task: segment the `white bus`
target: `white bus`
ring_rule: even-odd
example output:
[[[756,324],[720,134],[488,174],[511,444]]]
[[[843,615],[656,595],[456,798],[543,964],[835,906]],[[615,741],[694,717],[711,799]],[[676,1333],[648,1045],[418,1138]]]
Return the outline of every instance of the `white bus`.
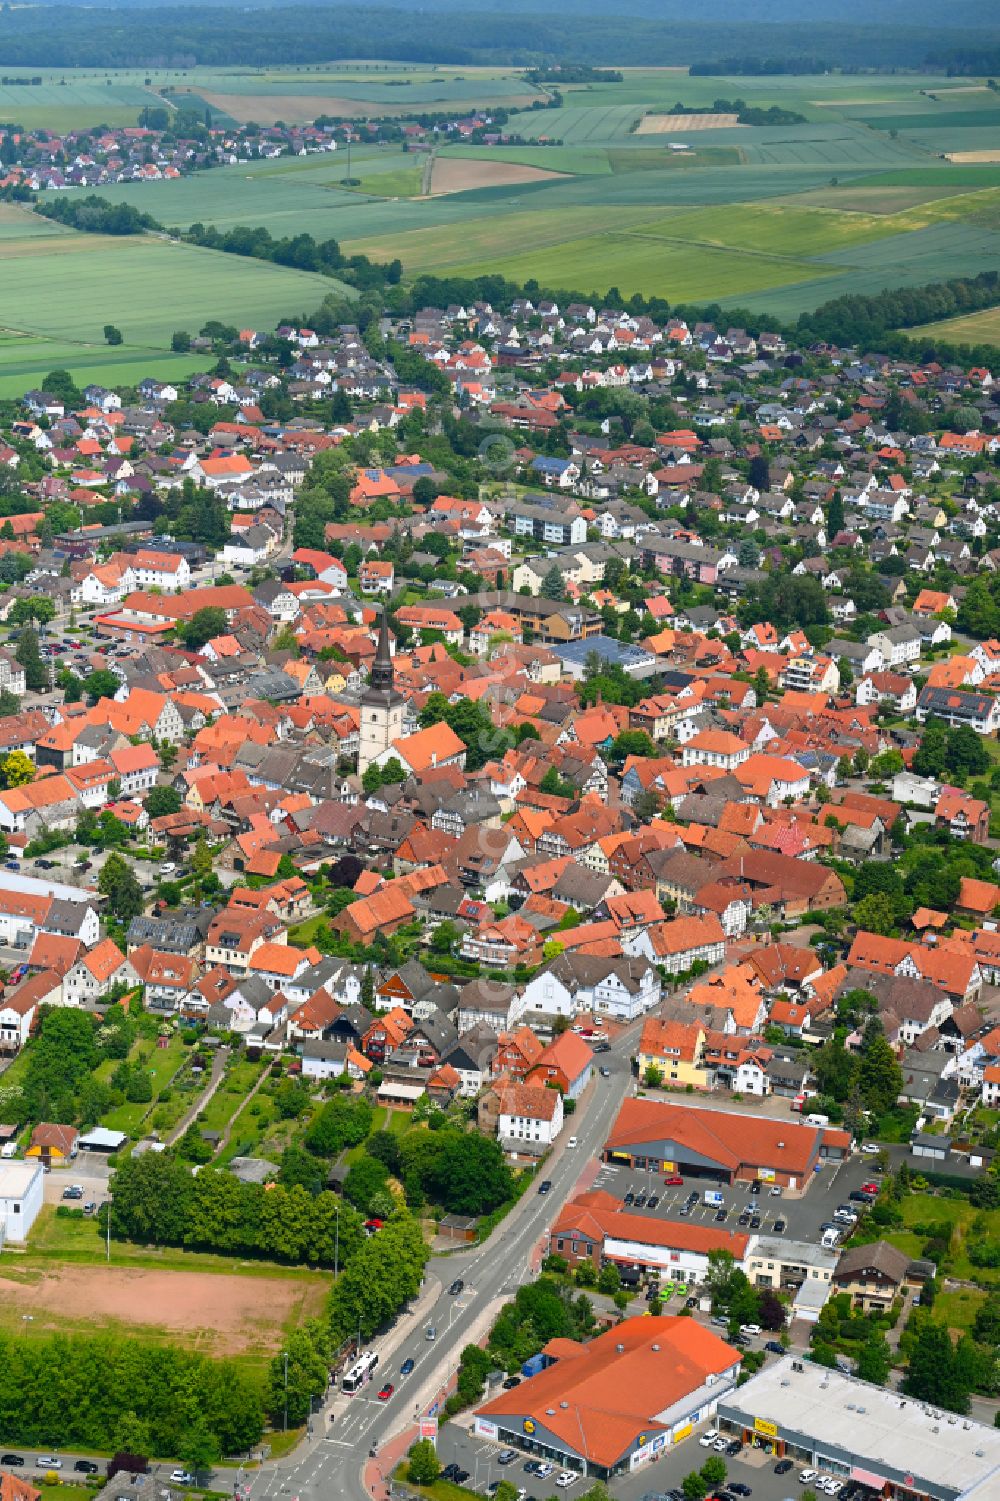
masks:
[[[347,1394],[353,1394],[360,1390],[372,1377],[378,1364],[378,1356],[376,1352],[369,1350],[360,1355],[356,1361],[346,1370],[342,1382],[342,1391]]]

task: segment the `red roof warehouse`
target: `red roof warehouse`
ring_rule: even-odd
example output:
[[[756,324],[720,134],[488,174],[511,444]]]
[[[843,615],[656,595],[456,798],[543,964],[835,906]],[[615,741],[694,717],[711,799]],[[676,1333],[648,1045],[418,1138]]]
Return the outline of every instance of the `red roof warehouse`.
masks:
[[[820,1157],[845,1157],[850,1147],[850,1133],[811,1126],[805,1121],[774,1121],[738,1114],[630,1098],[624,1101],[604,1147],[605,1160],[728,1183],[758,1179],[793,1188],[806,1186]]]

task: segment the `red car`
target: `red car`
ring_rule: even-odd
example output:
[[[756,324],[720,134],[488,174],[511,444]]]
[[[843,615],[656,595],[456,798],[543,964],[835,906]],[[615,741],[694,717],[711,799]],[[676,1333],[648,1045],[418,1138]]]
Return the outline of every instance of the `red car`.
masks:
[[[683,1186],[684,1181],[682,1176],[674,1174],[665,1178],[664,1182],[666,1186]]]
[[[378,1397],[380,1401],[386,1401],[390,1399],[394,1392],[394,1384],[387,1383],[379,1390]]]
[[[879,1191],[879,1183],[872,1181],[870,1181],[862,1184],[862,1192],[878,1195]]]

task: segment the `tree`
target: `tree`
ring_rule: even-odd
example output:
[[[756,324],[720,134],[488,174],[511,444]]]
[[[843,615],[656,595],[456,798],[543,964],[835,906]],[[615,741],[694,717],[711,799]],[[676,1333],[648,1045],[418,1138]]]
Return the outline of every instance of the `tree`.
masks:
[[[876,1114],[883,1114],[895,1105],[903,1086],[903,1077],[900,1065],[891,1047],[879,1030],[863,1048],[858,1075],[858,1081],[861,1097],[867,1108]]]
[[[149,1425],[138,1417],[134,1410],[130,1409],[122,1413],[115,1427],[111,1447],[115,1453],[125,1452],[147,1457],[151,1452]]]
[[[434,1445],[430,1439],[420,1439],[409,1449],[408,1480],[414,1484],[424,1486],[432,1485],[437,1479],[441,1470],[441,1465]]]
[[[364,1214],[370,1213],[370,1203],[373,1196],[383,1190],[386,1184],[387,1172],[385,1164],[375,1157],[365,1154],[352,1164],[345,1179],[343,1187],[344,1197]]]
[[[182,1443],[178,1449],[178,1456],[194,1476],[204,1475],[210,1472],[221,1456],[221,1450],[217,1436],[209,1428],[203,1416],[197,1412],[188,1422]]]
[[[859,1352],[854,1373],[861,1379],[879,1386],[885,1386],[888,1379],[892,1363],[892,1352],[886,1339],[879,1329],[874,1325]]]
[[[708,1486],[698,1471],[692,1471],[682,1480],[681,1489],[686,1501],[704,1501],[708,1491]]]
[[[553,601],[563,601],[565,597],[565,589],[563,577],[557,565],[553,564],[543,578],[540,588],[540,593],[543,598]]]
[[[128,922],[143,912],[144,897],[141,885],[127,862],[120,854],[112,853],[106,860],[98,878],[98,890],[107,897],[109,910],[122,922]]]
[[[199,651],[209,640],[226,632],[228,624],[225,610],[219,607],[211,606],[198,609],[191,618],[180,627],[180,634],[186,648],[191,651]]]
[[[785,1308],[777,1294],[771,1289],[762,1289],[759,1298],[759,1320],[762,1327],[769,1331],[776,1332],[784,1328],[786,1319]]]
[[[946,770],[956,776],[982,776],[988,772],[992,763],[980,736],[970,725],[956,727],[947,731],[945,758]]]
[[[116,674],[109,669],[103,668],[92,671],[83,681],[83,685],[86,692],[92,699],[96,701],[102,698],[113,698],[120,688],[121,684]]]
[[[33,627],[25,626],[20,630],[15,655],[19,664],[24,668],[26,687],[30,692],[42,692],[48,687],[48,670],[41,657],[37,632]]]
[[[55,602],[43,595],[32,595],[17,600],[10,611],[9,621],[15,625],[25,625],[34,621],[43,625],[48,624],[55,618]]]
[[[202,883],[213,874],[214,866],[214,861],[212,853],[203,834],[199,834],[192,851],[190,861],[192,872],[198,882]]]
[[[123,336],[121,330],[112,324],[105,324],[103,330],[104,338],[109,345],[116,346],[123,344]]]
[[[30,783],[34,778],[36,769],[34,764],[24,751],[13,751],[4,757],[0,765],[2,772],[5,786],[9,788],[16,788]]]
[[[966,1384],[967,1378],[958,1360],[948,1329],[925,1316],[919,1320],[917,1336],[911,1350],[907,1372],[902,1385],[903,1391],[928,1403],[959,1413],[968,1412],[970,1386]]]
[[[722,1485],[726,1479],[727,1467],[725,1462],[720,1455],[711,1454],[701,1467],[700,1474],[707,1486],[714,1487]]]
[[[885,893],[873,891],[857,902],[854,908],[854,918],[859,929],[884,936],[890,934],[895,925],[895,913],[892,899]]]
[[[765,705],[772,684],[766,667],[760,666],[755,673],[753,681],[754,693],[759,706]]]
[[[185,331],[175,331],[171,336],[171,348],[174,353],[186,353],[190,350],[191,340],[191,336]]]
[[[947,749],[947,730],[943,723],[934,717],[929,717],[925,724],[920,745],[913,759],[913,768],[919,775],[936,778],[942,777],[946,769]]]
[[[145,810],[150,818],[158,818],[179,812],[182,805],[182,800],[180,794],[175,788],[167,786],[154,786],[148,793],[144,801]]]

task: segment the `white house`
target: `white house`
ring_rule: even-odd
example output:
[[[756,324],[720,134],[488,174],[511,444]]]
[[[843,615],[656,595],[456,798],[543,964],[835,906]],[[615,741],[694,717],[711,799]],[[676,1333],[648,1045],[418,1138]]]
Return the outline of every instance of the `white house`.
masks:
[[[562,1096],[558,1090],[523,1084],[511,1084],[504,1087],[500,1099],[497,1131],[499,1140],[504,1149],[515,1155],[539,1156],[554,1143],[562,1128],[564,1116]]]
[[[6,1241],[21,1242],[26,1240],[43,1203],[44,1168],[40,1162],[11,1161],[0,1163],[0,1224]]]

